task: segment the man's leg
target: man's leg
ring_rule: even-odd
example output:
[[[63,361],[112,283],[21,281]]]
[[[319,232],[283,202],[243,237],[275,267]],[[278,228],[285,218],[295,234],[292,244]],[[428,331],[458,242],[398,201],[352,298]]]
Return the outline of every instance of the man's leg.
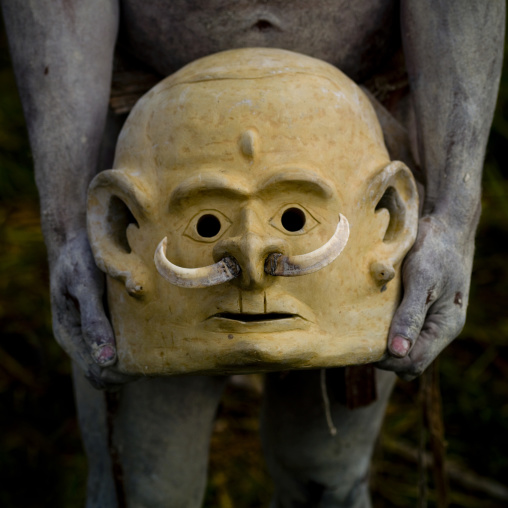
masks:
[[[332,436],[327,420],[321,386],[321,370],[309,371],[293,371],[285,375],[276,373],[267,376],[265,399],[262,418],[262,438],[266,459],[275,484],[275,492],[272,508],[318,507],[323,508],[366,508],[371,506],[368,489],[369,467],[373,449],[383,418],[387,402],[395,380],[394,373],[377,371],[378,400],[366,407],[349,410],[335,399],[328,388],[331,419],[337,430],[336,436]],[[330,379],[332,372],[328,370],[328,386],[332,384]]]
[[[75,396],[79,422],[84,446],[88,461],[87,499],[86,508],[117,508],[117,502],[112,463],[109,452],[108,442],[109,438],[107,416],[107,409],[105,392],[94,389],[85,378],[80,368],[73,362],[73,373]]]
[[[86,380],[77,376],[76,387],[80,424],[90,466],[87,508],[107,508],[125,505],[131,508],[171,507],[176,508],[197,508],[201,506],[207,477],[209,442],[217,406],[220,399],[225,381],[224,377],[185,377],[142,379],[125,385],[116,393],[107,395],[88,386]]]

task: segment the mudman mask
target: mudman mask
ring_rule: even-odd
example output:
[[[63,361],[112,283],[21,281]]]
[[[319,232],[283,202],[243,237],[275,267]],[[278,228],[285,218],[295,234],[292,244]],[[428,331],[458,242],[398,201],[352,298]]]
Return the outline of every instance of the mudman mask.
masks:
[[[362,91],[336,68],[318,60],[283,50],[239,49],[206,57],[185,67],[150,90],[133,109],[119,137],[113,169],[98,174],[89,190],[88,231],[96,263],[107,275],[108,301],[118,349],[118,369],[130,373],[160,374],[248,372],[336,366],[379,361],[385,350],[389,325],[400,296],[400,264],[415,239],[417,224],[417,192],[412,175],[403,163],[390,160],[374,110]]]

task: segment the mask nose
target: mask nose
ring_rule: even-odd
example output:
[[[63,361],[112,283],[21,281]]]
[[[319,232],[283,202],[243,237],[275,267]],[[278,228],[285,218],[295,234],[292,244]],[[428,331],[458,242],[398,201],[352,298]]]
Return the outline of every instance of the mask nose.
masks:
[[[276,252],[283,254],[287,252],[287,243],[282,239],[271,235],[269,222],[263,223],[253,209],[243,209],[242,214],[242,220],[237,231],[237,235],[229,237],[217,243],[213,251],[213,257],[216,262],[227,256],[235,257],[241,268],[241,275],[231,282],[245,289],[251,290],[264,288],[276,278],[266,274],[264,269],[266,259],[269,254]]]

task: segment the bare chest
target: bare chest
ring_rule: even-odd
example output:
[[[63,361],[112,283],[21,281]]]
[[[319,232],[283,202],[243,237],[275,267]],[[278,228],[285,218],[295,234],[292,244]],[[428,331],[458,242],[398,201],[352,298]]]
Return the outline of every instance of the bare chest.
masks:
[[[306,0],[154,0],[150,2],[139,0],[122,0],[121,38],[128,51],[162,75],[167,75],[197,58],[223,50],[242,47],[274,47],[292,50],[319,58],[334,64],[355,80],[361,80],[369,76],[388,60],[400,45],[397,0],[314,0],[310,2]]]

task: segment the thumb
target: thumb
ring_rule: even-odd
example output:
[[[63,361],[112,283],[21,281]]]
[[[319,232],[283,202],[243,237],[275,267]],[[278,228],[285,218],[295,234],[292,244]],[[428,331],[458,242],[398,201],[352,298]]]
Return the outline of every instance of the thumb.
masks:
[[[391,355],[398,358],[402,358],[406,357],[413,347],[423,327],[429,306],[436,299],[432,290],[426,291],[422,287],[418,288],[412,285],[405,292],[402,302],[395,313],[391,325],[388,340],[388,350]]]
[[[90,349],[93,360],[102,367],[106,367],[115,363],[117,359],[117,355],[114,334],[108,318],[105,313],[101,299],[96,296],[87,295],[80,303],[81,317],[81,326],[83,337]]]

